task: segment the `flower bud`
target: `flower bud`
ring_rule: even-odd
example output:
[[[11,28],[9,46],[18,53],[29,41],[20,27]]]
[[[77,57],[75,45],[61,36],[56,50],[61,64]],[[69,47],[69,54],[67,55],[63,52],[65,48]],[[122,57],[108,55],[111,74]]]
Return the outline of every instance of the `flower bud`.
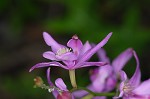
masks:
[[[34,77],[35,87],[41,87],[43,85],[43,81],[41,77],[36,77],[35,79]]]
[[[58,93],[57,99],[72,99],[72,97],[71,93],[67,91],[65,91],[61,92],[59,95]]]

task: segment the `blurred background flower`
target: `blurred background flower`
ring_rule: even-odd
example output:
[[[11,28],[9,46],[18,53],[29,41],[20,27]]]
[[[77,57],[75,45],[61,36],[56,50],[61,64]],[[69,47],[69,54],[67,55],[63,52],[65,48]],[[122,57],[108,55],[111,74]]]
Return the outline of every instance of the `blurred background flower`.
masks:
[[[63,0],[65,1],[58,0],[1,0],[0,3],[0,69],[0,99],[23,99],[27,98],[32,99],[36,98],[37,99],[49,99],[53,96],[45,90],[37,89],[32,88],[34,84],[33,80],[35,76],[41,76],[46,82],[46,73],[45,75],[46,68],[36,70],[31,73],[28,72],[29,68],[39,62],[48,61],[42,57],[42,53],[51,49],[45,43],[42,36],[43,31],[47,31],[60,43],[65,44],[75,33],[83,41],[89,40],[90,42],[97,43],[105,37],[108,33],[112,31],[113,35],[109,41],[104,47],[106,50],[111,60],[121,52],[127,48],[130,47],[134,48],[138,55],[140,60],[141,66],[142,76],[142,80],[148,79],[150,74],[150,62],[149,64],[150,54],[149,52],[150,48],[150,6],[150,1],[146,0],[138,0],[136,1],[126,0]],[[77,83],[81,86],[86,86],[90,82],[89,78],[87,74],[91,68],[85,68],[77,70]],[[55,67],[51,68],[52,80],[53,80],[59,77],[62,77],[67,85],[71,86],[69,81],[69,77],[66,71],[60,68]],[[125,68],[130,78],[133,73],[135,68],[135,61],[131,60]],[[92,60],[98,60],[95,56]]]

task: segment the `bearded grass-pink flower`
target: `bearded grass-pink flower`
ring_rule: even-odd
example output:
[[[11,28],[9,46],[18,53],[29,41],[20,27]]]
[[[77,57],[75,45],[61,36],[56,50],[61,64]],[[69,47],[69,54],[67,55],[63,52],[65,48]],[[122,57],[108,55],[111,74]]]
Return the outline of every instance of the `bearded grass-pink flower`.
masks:
[[[136,64],[136,69],[133,75],[130,79],[128,79],[127,74],[123,71],[121,71],[121,81],[119,89],[120,93],[118,97],[114,97],[117,98],[123,97],[121,98],[125,99],[150,99],[150,79],[147,80],[141,83],[141,75],[139,63],[139,60],[135,51],[134,50],[133,54],[136,60],[137,66]]]
[[[91,83],[87,88],[94,92],[100,93],[101,92],[109,92],[113,90],[116,86],[119,72],[120,72],[125,65],[131,58],[133,55],[133,49],[131,48],[129,48],[127,49],[115,58],[112,62],[113,63],[111,63],[109,58],[108,58],[104,49],[101,49],[97,52],[98,54],[99,61],[107,62],[108,64],[104,66],[96,68],[97,69],[92,70],[90,74],[91,74],[90,77]],[[73,93],[76,97],[80,98],[88,94],[88,92],[82,91],[77,91]],[[98,99],[106,99],[106,97],[102,96],[104,97],[99,96],[99,97],[97,96],[96,98]],[[96,97],[92,98],[94,99],[96,99],[94,98]]]
[[[107,65],[103,67],[99,67],[92,71],[90,78],[92,83],[91,85],[93,88],[95,92],[108,92],[114,89],[116,85],[118,77],[118,74],[119,72],[131,58],[133,56],[132,51],[133,53],[133,49],[131,48],[129,48],[127,49],[115,58],[112,62],[112,64],[106,54],[105,50],[104,49],[100,49],[98,52],[99,60],[105,62],[109,63]],[[97,87],[98,86],[100,87]]]
[[[47,51],[43,53],[43,57],[47,59],[51,60],[51,62],[45,62],[39,63],[33,66],[30,70],[30,73],[33,69],[37,68],[53,66],[57,66],[68,70],[72,70],[84,67],[93,66],[102,66],[106,65],[106,62],[88,62],[89,59],[101,48],[106,44],[110,37],[111,37],[112,33],[110,33],[99,43],[94,47],[91,47],[91,46],[88,41],[83,45],[80,39],[75,35],[68,41],[67,46],[62,45],[55,41],[48,33],[44,32],[43,35],[45,41],[48,46],[50,46],[52,51]],[[62,63],[58,62],[61,61],[62,61]]]

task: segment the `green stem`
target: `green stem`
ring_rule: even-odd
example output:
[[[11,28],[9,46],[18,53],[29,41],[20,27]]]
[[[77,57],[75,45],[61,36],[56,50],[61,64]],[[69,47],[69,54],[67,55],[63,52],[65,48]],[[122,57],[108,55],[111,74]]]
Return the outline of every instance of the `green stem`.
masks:
[[[85,96],[80,99],[91,99],[95,96],[91,95],[93,94],[89,94]]]
[[[93,95],[94,96],[114,96],[116,94],[112,92],[113,93],[96,93],[86,88],[82,87],[76,87],[78,88],[74,88],[69,91],[72,92],[76,90],[84,90]]]
[[[75,75],[75,70],[69,70],[70,80],[73,87],[73,88],[77,88],[76,80]]]

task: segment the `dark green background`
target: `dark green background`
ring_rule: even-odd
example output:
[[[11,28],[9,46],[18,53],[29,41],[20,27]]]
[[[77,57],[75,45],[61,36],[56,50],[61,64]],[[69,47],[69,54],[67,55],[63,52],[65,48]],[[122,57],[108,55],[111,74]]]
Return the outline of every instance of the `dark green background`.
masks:
[[[120,53],[129,47],[131,47],[135,49],[139,57],[141,65],[142,76],[142,80],[148,79],[150,74],[150,62],[149,64],[150,56],[149,52],[150,48],[150,6],[149,8],[150,2],[149,0],[86,0],[22,0],[1,0],[0,3],[0,99],[27,99],[25,98],[34,99],[50,99],[51,95],[45,90],[39,88],[35,89],[33,87],[34,83],[33,82],[34,77],[38,75],[42,77],[46,84],[46,68],[37,69],[31,73],[28,72],[29,68],[35,64],[39,62],[48,61],[42,57],[42,53],[51,49],[45,43],[42,36],[42,32],[45,31],[49,32],[59,43],[66,44],[68,40],[73,36],[71,35],[77,34],[84,43],[87,39],[91,42],[96,43],[100,42],[109,32],[113,32],[113,35],[105,47],[107,53],[111,60],[117,56]],[[89,81],[88,75],[91,68],[85,68],[77,70],[77,82],[80,86],[84,86],[88,85]],[[69,77],[67,71],[60,68],[51,68],[52,73],[51,77],[53,81],[58,77],[62,77],[69,86],[70,87]],[[135,61],[136,60],[132,59],[125,68],[125,69],[129,76],[133,74],[135,67]],[[96,60],[95,56],[92,60]]]

